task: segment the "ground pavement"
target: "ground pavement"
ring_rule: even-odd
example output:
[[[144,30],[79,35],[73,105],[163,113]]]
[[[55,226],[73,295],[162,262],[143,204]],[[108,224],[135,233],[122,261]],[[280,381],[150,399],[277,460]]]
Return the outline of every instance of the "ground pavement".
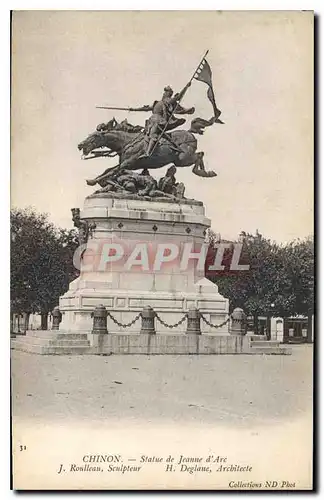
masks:
[[[12,350],[12,417],[40,420],[46,419],[61,420],[105,421],[121,417],[135,421],[139,419],[149,422],[160,421],[199,423],[232,423],[238,426],[269,422],[275,423],[283,419],[291,419],[305,412],[311,411],[312,401],[312,345],[294,346],[292,356],[238,355],[204,356],[145,356],[141,355],[91,356],[40,356]]]

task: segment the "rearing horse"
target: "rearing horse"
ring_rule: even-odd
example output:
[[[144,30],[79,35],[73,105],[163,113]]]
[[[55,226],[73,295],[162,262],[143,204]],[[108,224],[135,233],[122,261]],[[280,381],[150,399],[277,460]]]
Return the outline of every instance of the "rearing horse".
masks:
[[[200,127],[196,128],[192,125],[190,131],[182,130],[177,130],[169,133],[167,137],[162,137],[156,146],[153,153],[150,157],[145,156],[146,144],[146,138],[143,133],[138,127],[134,127],[127,123],[127,125],[120,124],[114,119],[104,125],[97,126],[97,131],[91,134],[77,146],[83,153],[86,158],[91,152],[103,156],[100,152],[95,150],[99,148],[108,148],[109,153],[116,153],[119,157],[119,163],[114,167],[110,167],[102,174],[94,179],[86,181],[90,185],[100,184],[113,173],[119,170],[135,170],[147,168],[152,169],[160,168],[171,163],[178,167],[188,167],[193,166],[192,172],[201,177],[213,177],[217,175],[214,171],[206,171],[203,160],[204,152],[196,152],[197,146],[197,141],[193,133],[202,133],[201,129],[212,124],[203,120],[206,124],[200,123]]]

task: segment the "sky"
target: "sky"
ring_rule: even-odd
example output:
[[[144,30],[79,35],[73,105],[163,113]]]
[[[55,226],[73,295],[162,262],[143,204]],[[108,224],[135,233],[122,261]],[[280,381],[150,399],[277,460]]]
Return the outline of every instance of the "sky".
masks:
[[[99,105],[116,106],[138,106],[151,103],[160,97],[166,84],[178,91],[187,83],[205,51],[209,49],[207,58],[212,70],[216,101],[225,124],[208,128],[203,136],[198,136],[198,150],[203,150],[206,168],[217,172],[217,177],[209,179],[196,177],[189,168],[177,169],[177,180],[186,183],[186,197],[202,200],[214,231],[229,239],[236,237],[241,231],[252,232],[258,231],[279,243],[313,234],[313,17],[311,12],[259,11],[242,12],[190,11],[121,12],[115,11],[16,11],[13,15],[12,56],[11,185],[11,205],[18,207],[34,206],[38,212],[47,212],[54,223],[63,227],[72,227],[71,207],[82,207],[84,200],[95,189],[86,185],[85,179],[97,175],[116,162],[112,159],[82,160],[76,145],[93,131],[97,124],[109,120],[114,113],[95,108]],[[211,118],[212,109],[203,83],[194,81],[181,104],[196,107],[195,116]],[[145,113],[114,112],[117,121],[126,118],[133,124],[142,124],[149,115]],[[164,174],[165,168],[152,172],[157,179]]]

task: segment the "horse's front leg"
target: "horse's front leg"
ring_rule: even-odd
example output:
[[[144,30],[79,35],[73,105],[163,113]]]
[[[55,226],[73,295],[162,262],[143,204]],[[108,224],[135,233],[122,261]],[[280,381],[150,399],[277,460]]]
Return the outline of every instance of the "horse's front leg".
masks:
[[[137,167],[136,165],[137,161],[141,155],[142,151],[142,149],[136,151],[131,154],[130,153],[126,154],[120,164],[121,171],[122,170],[137,170],[143,167]]]

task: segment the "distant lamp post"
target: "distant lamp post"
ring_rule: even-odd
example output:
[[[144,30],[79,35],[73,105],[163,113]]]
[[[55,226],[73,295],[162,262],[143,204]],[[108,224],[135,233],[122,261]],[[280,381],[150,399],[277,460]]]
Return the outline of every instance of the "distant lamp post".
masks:
[[[271,319],[273,316],[273,312],[275,305],[276,304],[272,303],[270,305],[270,309],[269,313],[267,317],[266,334],[267,340],[271,340]]]

